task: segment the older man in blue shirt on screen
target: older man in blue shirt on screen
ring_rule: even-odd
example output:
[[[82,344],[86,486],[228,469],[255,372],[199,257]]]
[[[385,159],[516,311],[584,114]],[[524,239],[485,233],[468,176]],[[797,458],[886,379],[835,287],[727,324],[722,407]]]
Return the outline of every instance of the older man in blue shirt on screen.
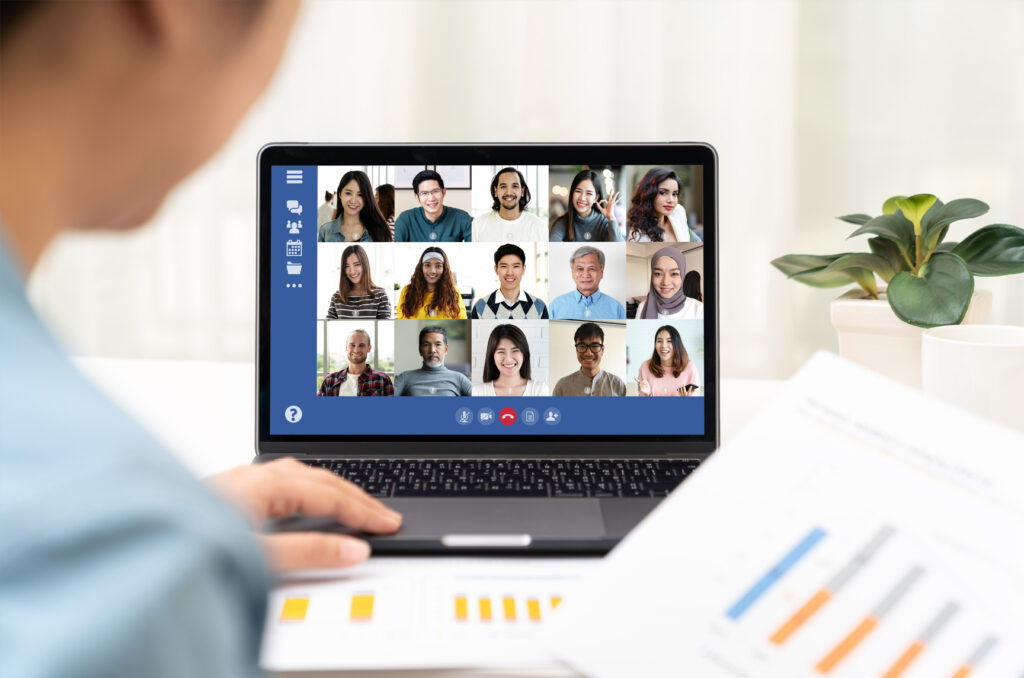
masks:
[[[24,277],[60,230],[125,229],[150,219],[170,189],[216,150],[266,84],[283,50],[297,7],[291,0],[241,2],[138,0],[134,2],[0,2],[0,336],[0,676],[26,678],[41,676],[259,676],[258,655],[269,578],[265,568],[341,567],[366,558],[369,548],[360,540],[325,534],[274,535],[257,539],[250,529],[269,517],[296,511],[333,518],[374,531],[395,531],[401,518],[341,478],[288,460],[230,470],[210,480],[220,497],[188,474],[158,443],[79,375],[35,315],[24,296]]]
[[[582,246],[575,250],[570,259],[572,277],[577,289],[553,299],[549,307],[550,317],[554,319],[625,319],[625,309],[621,303],[601,292],[599,286],[604,274],[605,262],[605,255],[600,249],[590,246]]]

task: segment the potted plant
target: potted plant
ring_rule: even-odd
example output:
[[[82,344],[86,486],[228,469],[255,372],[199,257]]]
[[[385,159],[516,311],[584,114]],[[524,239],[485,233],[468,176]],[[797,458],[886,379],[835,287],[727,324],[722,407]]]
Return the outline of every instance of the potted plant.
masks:
[[[883,203],[881,215],[853,214],[838,218],[859,227],[849,237],[867,234],[870,252],[850,252],[831,255],[785,255],[770,262],[789,278],[816,287],[838,287],[854,283],[860,287],[843,295],[833,302],[830,315],[838,334],[841,356],[885,373],[915,387],[920,387],[920,335],[924,328],[979,321],[988,313],[992,296],[974,290],[974,276],[999,276],[1024,272],[1024,229],[1000,223],[981,227],[959,243],[943,241],[952,222],[982,216],[990,208],[983,202],[969,197],[945,203],[929,193],[910,196],[894,196]],[[876,276],[887,285],[879,289]]]

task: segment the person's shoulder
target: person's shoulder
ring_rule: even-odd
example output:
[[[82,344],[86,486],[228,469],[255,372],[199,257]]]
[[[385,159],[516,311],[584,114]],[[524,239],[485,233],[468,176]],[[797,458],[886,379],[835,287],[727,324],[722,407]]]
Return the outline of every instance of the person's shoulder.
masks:
[[[332,304],[342,301],[340,290],[334,290],[332,294],[331,301]]]
[[[460,221],[472,221],[472,217],[467,211],[457,207],[446,206],[449,211],[450,218],[456,219]]]

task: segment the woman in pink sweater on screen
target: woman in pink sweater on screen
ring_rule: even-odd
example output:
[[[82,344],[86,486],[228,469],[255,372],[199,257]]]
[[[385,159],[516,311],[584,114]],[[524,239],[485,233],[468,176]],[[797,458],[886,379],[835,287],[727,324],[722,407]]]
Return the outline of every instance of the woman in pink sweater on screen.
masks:
[[[699,377],[696,366],[689,358],[678,330],[669,324],[658,328],[655,337],[655,346],[651,358],[643,362],[639,370],[639,374],[636,378],[639,396],[689,396],[699,394]]]

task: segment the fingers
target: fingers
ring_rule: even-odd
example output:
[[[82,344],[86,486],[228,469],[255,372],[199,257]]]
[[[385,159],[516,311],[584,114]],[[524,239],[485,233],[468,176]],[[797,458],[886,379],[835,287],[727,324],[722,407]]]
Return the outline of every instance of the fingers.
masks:
[[[286,459],[263,465],[266,469],[267,477],[262,485],[264,496],[266,517],[283,517],[297,512],[314,517],[330,517],[346,525],[375,533],[393,533],[401,526],[401,515],[367,494],[353,483],[323,469],[313,468],[290,459]]]
[[[340,568],[353,566],[365,560],[370,555],[370,546],[365,542],[350,536],[319,533],[284,533],[261,537],[272,570],[276,572],[305,569]]]

